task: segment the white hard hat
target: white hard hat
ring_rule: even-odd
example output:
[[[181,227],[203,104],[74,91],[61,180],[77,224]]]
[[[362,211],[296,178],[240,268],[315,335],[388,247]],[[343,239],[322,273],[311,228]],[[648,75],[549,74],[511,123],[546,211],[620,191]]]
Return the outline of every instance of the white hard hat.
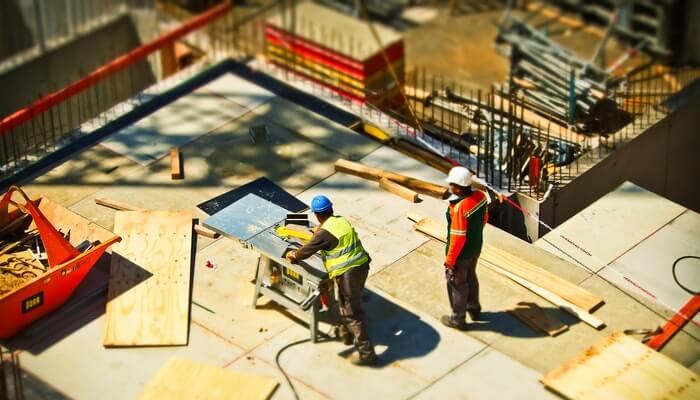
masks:
[[[464,187],[470,186],[472,184],[473,174],[467,169],[463,167],[453,167],[449,172],[446,182],[449,184],[455,184]]]

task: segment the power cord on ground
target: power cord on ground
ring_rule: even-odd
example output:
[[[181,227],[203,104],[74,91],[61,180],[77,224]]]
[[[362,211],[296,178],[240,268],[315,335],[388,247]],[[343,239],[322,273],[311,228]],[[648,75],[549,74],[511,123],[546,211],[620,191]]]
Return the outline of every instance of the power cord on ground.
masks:
[[[679,261],[690,258],[699,259],[700,259],[700,257],[688,255],[689,256],[685,256],[677,258],[674,262],[672,266],[672,272],[673,278],[677,285],[685,291],[692,295],[695,295],[699,293],[698,291],[694,291],[681,284],[677,277],[676,272],[676,267]]]
[[[283,375],[291,390],[296,400],[299,400],[299,396],[290,378],[286,372],[282,367],[280,363],[280,358],[283,352],[288,349],[294,346],[308,342],[310,342],[311,338],[307,338],[287,344],[278,351],[275,357],[275,360],[277,367]],[[332,327],[327,334],[322,334],[326,340],[333,340],[330,334],[336,327]]]

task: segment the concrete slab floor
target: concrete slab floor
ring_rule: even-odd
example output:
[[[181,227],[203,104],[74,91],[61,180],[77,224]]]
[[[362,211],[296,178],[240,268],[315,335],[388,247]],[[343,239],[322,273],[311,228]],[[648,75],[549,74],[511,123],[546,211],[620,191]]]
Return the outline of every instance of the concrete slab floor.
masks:
[[[598,331],[584,324],[525,289],[480,264],[478,268],[484,322],[473,323],[468,334],[488,343],[495,349],[533,369],[543,373],[548,372],[613,331],[634,328],[650,328],[663,323],[664,319],[646,306],[598,277],[592,277],[583,282],[581,286],[602,296],[607,303],[594,313],[608,325],[604,330]],[[369,279],[370,284],[381,289],[436,318],[450,311],[445,287],[442,263],[444,255],[444,244],[432,240]],[[505,311],[520,301],[533,301],[560,320],[569,325],[569,331],[553,338],[532,331]],[[696,340],[684,332],[669,345],[665,352],[684,365],[690,365],[696,361],[700,350]],[[548,264],[540,263],[543,267]]]
[[[243,350],[215,337],[196,325],[191,325],[188,346],[178,347],[105,349],[102,345],[102,335],[104,327],[104,297],[102,302],[96,302],[90,306],[89,313],[74,321],[77,326],[72,328],[72,333],[55,342],[55,344],[36,355],[24,351],[20,355],[21,364],[24,369],[48,382],[58,390],[73,398],[110,399],[124,398],[129,399],[135,398],[142,388],[170,356],[179,356],[214,365],[223,365],[243,353]],[[49,336],[62,333],[58,332],[44,332]],[[66,369],[60,366],[71,366]]]

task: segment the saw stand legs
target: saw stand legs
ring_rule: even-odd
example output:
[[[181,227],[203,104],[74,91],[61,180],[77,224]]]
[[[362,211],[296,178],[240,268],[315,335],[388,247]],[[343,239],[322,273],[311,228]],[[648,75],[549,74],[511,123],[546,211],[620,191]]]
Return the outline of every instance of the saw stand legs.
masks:
[[[320,299],[316,299],[306,311],[302,310],[299,305],[288,298],[269,287],[264,282],[265,275],[270,268],[271,259],[266,256],[261,254],[258,260],[255,282],[255,289],[252,304],[253,309],[257,309],[257,300],[263,295],[292,311],[308,314],[307,321],[309,325],[311,342],[315,343],[318,342],[318,323],[320,319]]]

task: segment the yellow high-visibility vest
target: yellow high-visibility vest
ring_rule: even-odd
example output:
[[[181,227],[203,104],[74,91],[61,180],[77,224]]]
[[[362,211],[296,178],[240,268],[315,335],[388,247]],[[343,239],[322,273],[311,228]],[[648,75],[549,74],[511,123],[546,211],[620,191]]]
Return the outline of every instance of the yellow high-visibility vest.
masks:
[[[338,239],[338,245],[333,249],[329,251],[319,251],[322,257],[330,278],[334,278],[355,267],[361,266],[369,261],[369,256],[363,247],[361,242],[356,232],[349,222],[345,218],[338,216],[332,216],[322,224],[321,228],[325,230]]]

